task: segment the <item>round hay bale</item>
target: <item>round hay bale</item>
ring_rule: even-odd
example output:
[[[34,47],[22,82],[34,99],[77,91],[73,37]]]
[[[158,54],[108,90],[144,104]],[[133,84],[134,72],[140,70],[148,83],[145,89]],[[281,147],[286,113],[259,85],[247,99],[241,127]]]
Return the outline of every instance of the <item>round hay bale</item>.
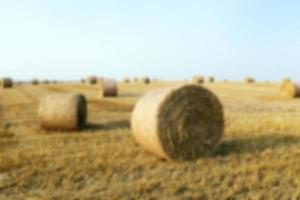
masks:
[[[224,122],[223,109],[221,104],[217,97],[210,91],[198,85],[187,85],[179,87],[173,88],[156,89],[145,94],[137,103],[132,114],[131,121],[133,135],[137,143],[150,152],[162,158],[170,160],[194,160],[200,157],[211,155],[214,151],[223,135],[224,127]]]
[[[105,97],[116,97],[118,94],[118,89],[117,82],[115,80],[111,79],[104,79],[102,83],[102,96]]]
[[[214,77],[213,76],[209,76],[207,79],[208,82],[210,83],[214,83],[215,81]]]
[[[37,79],[33,79],[32,81],[31,79],[31,84],[34,85],[38,85],[39,84],[39,80]]]
[[[130,78],[124,78],[123,82],[124,80],[124,83],[130,83],[131,82]]]
[[[42,99],[39,105],[38,116],[40,123],[41,127],[45,129],[51,130],[74,131],[81,129],[86,123],[87,113],[86,100],[83,94],[61,94],[59,95],[49,95]]]
[[[287,77],[285,77],[282,79],[282,83],[287,82],[291,82],[291,79]]]
[[[201,76],[194,76],[192,79],[192,83],[199,84],[201,84],[205,82],[204,78]]]
[[[80,81],[81,83],[85,83],[85,79],[81,79]]]
[[[48,85],[49,83],[50,85],[50,81],[48,80],[44,80],[43,83],[44,84]]]
[[[284,96],[292,98],[300,97],[300,83],[287,82],[283,82],[281,86],[281,90]]]
[[[135,82],[138,82],[139,79],[136,77],[132,80]]]
[[[86,83],[92,85],[97,84],[98,80],[99,79],[95,76],[90,76],[86,78]]]
[[[246,77],[245,80],[246,83],[250,84],[255,83],[255,79],[251,77]]]
[[[148,84],[152,83],[151,82],[150,78],[148,77],[144,77],[140,79],[141,83]]]
[[[0,86],[3,88],[12,88],[13,86],[13,80],[10,78],[5,77],[1,79],[0,82]]]

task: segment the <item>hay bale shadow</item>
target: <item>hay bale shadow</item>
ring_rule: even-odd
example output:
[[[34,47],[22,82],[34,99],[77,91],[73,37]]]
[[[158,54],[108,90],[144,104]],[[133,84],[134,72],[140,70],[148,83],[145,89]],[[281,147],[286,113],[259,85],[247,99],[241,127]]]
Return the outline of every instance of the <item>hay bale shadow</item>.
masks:
[[[224,140],[219,146],[214,155],[217,156],[228,156],[232,154],[253,154],[259,152],[261,152],[268,149],[275,149],[280,148],[286,146],[296,145],[300,145],[300,137],[295,136],[291,135],[269,134],[270,135],[265,135],[257,137],[249,138],[236,139]]]
[[[106,131],[120,129],[128,129],[130,128],[130,124],[129,120],[121,120],[119,121],[111,121],[103,123],[88,123],[83,130],[84,131],[95,131],[93,132],[100,131]]]

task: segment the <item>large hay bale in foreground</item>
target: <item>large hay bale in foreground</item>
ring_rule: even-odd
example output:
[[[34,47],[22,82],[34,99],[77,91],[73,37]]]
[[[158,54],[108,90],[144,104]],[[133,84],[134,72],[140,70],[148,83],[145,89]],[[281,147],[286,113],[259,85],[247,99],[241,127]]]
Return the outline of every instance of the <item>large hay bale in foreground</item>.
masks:
[[[300,83],[287,82],[283,82],[281,86],[281,90],[284,96],[293,98],[300,97]]]
[[[59,95],[51,95],[47,96],[41,100],[39,107],[38,114],[39,121],[42,128],[51,130],[74,131],[81,129],[86,123],[87,113],[86,100],[84,95],[78,94],[63,94]]]
[[[3,88],[9,88],[13,87],[13,80],[11,78],[3,77],[5,78],[1,78],[0,82],[0,86]]]
[[[205,82],[204,77],[200,76],[194,76],[192,79],[192,83],[199,84],[201,84]]]
[[[101,85],[102,85],[102,96],[105,97],[116,97],[118,94],[118,86],[116,81],[112,79],[104,79]]]
[[[92,85],[97,84],[98,80],[99,79],[95,76],[90,76],[86,78],[86,83]]]
[[[205,156],[211,155],[214,151],[220,140],[223,134],[224,128],[224,122],[223,109],[221,104],[217,97],[210,91],[198,85],[186,85],[175,88],[171,88],[157,89],[149,92],[138,101],[132,114],[131,121],[133,135],[136,141],[144,148],[158,156],[170,160],[193,160]]]

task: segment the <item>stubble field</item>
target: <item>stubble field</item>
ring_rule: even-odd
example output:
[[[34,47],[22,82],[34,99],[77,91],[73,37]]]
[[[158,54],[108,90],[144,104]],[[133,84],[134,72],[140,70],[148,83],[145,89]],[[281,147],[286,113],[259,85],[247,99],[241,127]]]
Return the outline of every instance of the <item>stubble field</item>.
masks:
[[[224,137],[213,157],[203,158],[193,162],[168,162],[160,159],[148,153],[135,143],[131,135],[130,124],[130,116],[135,103],[147,91],[154,88],[184,84],[184,82],[155,82],[148,85],[137,83],[119,83],[120,95],[116,98],[101,98],[99,87],[84,84],[28,85],[18,85],[11,89],[0,89],[0,199],[110,199],[204,199],[285,199],[296,200],[300,199],[300,99],[288,99],[281,96],[279,84],[261,83],[254,84],[232,83],[222,83],[204,84],[204,86],[212,90],[220,99],[224,107],[226,124]],[[68,92],[84,93],[88,100],[88,126],[80,132],[51,132],[40,129],[36,114],[40,98],[50,93],[70,93]]]

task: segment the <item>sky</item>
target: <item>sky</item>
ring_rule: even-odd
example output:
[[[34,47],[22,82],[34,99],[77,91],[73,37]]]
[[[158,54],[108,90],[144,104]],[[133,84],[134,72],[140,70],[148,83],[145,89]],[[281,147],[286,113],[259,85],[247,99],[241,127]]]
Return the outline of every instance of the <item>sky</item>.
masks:
[[[300,1],[296,0],[183,0],[83,0],[0,0],[0,76],[8,76],[16,79],[29,80],[35,77],[68,80],[79,79],[88,75],[94,75],[120,79],[125,77],[146,76],[169,80],[188,79],[195,75],[212,75],[217,79],[241,80],[246,76],[252,76],[259,80],[280,80],[284,77],[290,77],[295,80],[300,80]]]

